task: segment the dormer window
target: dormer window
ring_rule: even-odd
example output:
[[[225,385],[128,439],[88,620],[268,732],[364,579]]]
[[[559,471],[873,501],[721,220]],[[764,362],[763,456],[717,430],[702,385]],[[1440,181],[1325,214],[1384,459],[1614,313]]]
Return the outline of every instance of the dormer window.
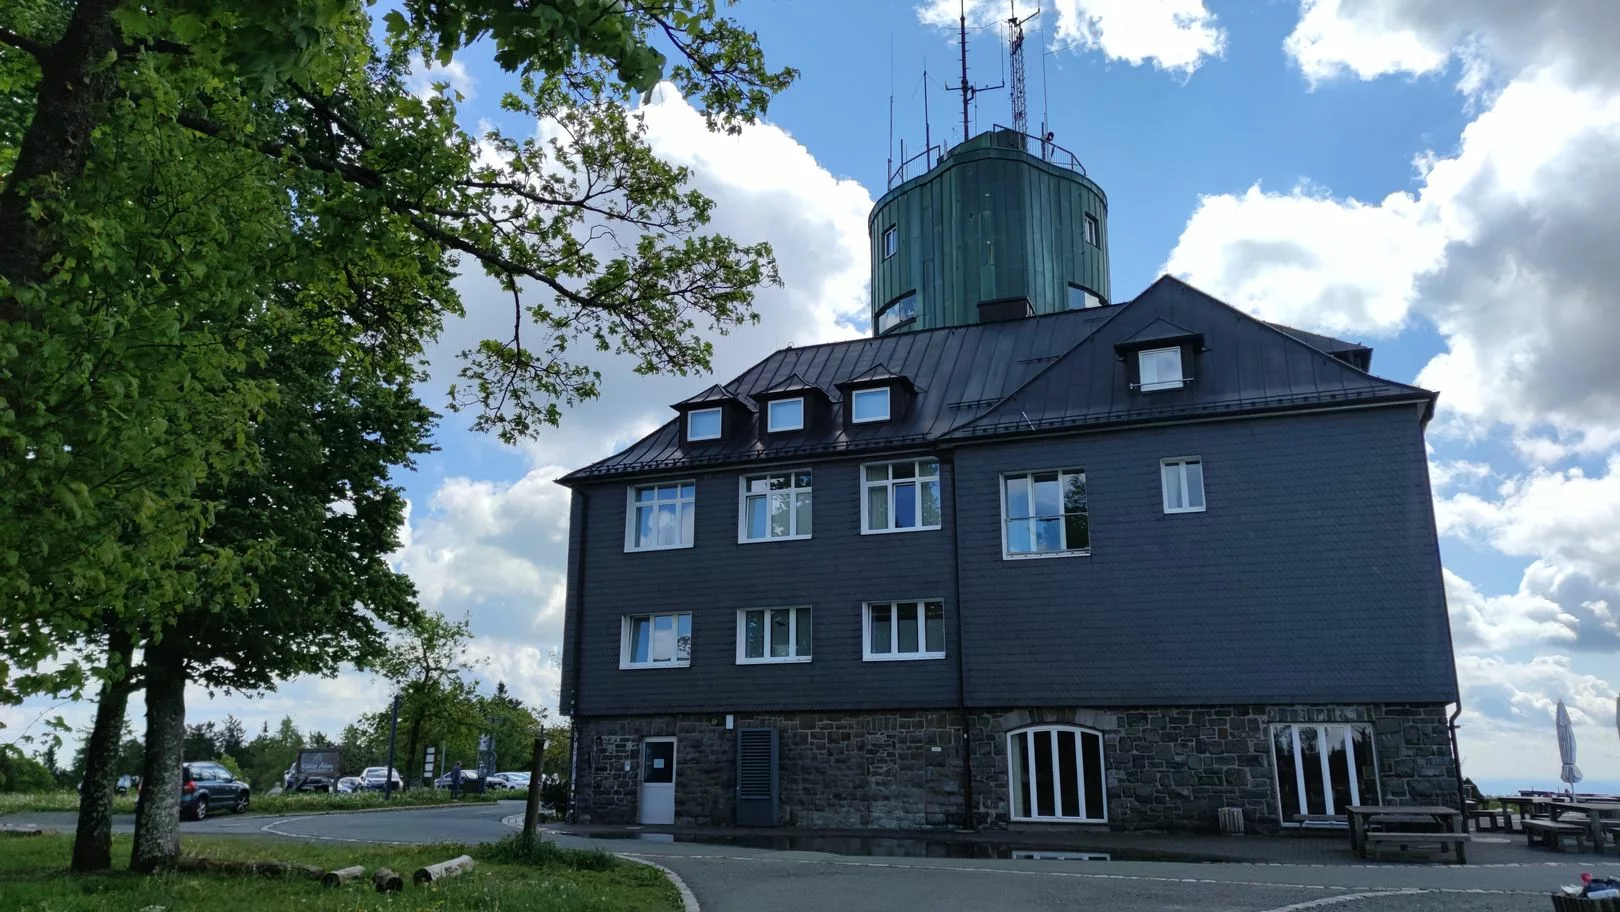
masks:
[[[722,409],[718,407],[694,410],[687,413],[687,441],[696,441],[716,440],[722,437]]]
[[[851,422],[856,423],[864,423],[886,421],[891,417],[890,387],[882,387],[854,390],[851,395]]]
[[[1139,363],[1140,391],[1148,392],[1183,388],[1185,381],[1182,366],[1182,348],[1177,346],[1144,350],[1138,353]]]
[[[769,401],[767,407],[767,430],[772,433],[804,429],[805,403],[803,397]]]

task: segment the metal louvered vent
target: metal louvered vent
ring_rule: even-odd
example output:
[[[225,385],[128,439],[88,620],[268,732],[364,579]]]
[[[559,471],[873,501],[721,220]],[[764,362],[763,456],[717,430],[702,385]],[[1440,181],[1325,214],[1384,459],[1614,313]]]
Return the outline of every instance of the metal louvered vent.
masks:
[[[772,728],[748,728],[737,731],[737,826],[778,826],[779,792],[780,786],[778,764],[779,746],[778,731]]]

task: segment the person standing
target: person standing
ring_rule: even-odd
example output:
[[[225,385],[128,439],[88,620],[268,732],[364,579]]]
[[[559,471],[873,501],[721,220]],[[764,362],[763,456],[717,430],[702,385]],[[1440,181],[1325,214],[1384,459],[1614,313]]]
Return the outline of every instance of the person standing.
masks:
[[[462,784],[462,766],[458,760],[452,767],[450,775],[450,787],[452,800],[459,800]]]

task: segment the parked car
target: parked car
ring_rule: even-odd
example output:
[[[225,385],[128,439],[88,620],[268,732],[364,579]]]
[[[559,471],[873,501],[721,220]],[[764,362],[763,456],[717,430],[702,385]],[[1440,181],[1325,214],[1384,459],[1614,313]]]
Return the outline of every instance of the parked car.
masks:
[[[382,791],[391,779],[394,789],[402,789],[404,784],[403,780],[397,768],[393,769],[391,775],[388,767],[378,766],[365,768],[360,776],[362,789]]]
[[[464,790],[470,788],[476,788],[478,781],[478,776],[476,770],[463,769],[461,773],[462,781],[461,788]],[[449,789],[452,779],[452,772],[446,772],[434,780],[433,787],[437,789]]]
[[[362,781],[360,777],[351,776],[340,778],[335,786],[338,793],[352,793],[360,790],[362,786]]]
[[[336,790],[335,783],[332,779],[324,775],[308,774],[301,775],[295,766],[285,771],[283,779],[283,787],[285,791],[294,792],[332,792]]]
[[[493,789],[528,789],[530,777],[529,772],[513,771],[492,773],[487,779],[487,787]]]
[[[212,809],[229,810],[238,813],[248,811],[250,802],[250,788],[248,783],[236,779],[229,769],[217,762],[193,762],[182,765],[181,819],[204,820]]]

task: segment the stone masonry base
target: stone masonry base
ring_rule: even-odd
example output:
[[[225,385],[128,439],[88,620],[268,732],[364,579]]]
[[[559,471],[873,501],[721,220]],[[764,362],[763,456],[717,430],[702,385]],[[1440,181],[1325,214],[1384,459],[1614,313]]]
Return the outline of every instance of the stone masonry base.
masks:
[[[735,714],[734,728],[775,728],[780,734],[781,824],[798,827],[904,829],[963,826],[969,791],[974,826],[1002,827],[1010,824],[1007,767],[1008,733],[1031,725],[1062,724],[1094,730],[1102,735],[1109,826],[1116,829],[1215,829],[1217,807],[1242,807],[1247,823],[1264,830],[1279,825],[1278,797],[1270,738],[1273,725],[1284,723],[1369,724],[1373,731],[1381,803],[1457,805],[1457,784],[1443,704],[1381,704],[1320,706],[1261,705],[1104,709],[1085,708],[972,711],[965,716],[953,710]],[[575,719],[575,821],[590,824],[639,823],[640,743],[644,737],[676,736],[675,824],[725,826],[735,824],[735,734],[722,715],[691,714]]]

